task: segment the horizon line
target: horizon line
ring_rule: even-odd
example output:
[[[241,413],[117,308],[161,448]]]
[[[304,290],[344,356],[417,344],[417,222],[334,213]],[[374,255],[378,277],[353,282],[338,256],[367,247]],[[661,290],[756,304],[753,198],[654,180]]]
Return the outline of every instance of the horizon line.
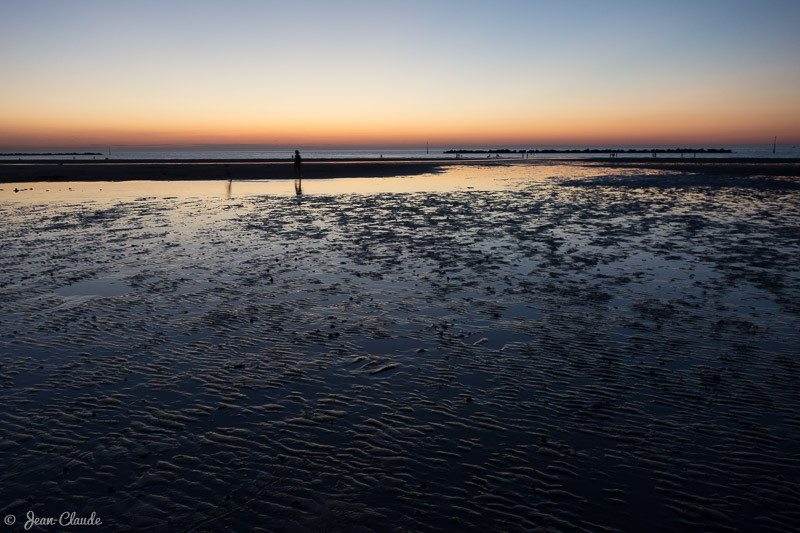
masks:
[[[265,143],[153,143],[139,144],[131,143],[41,144],[0,145],[0,152],[22,151],[85,150],[93,150],[105,152],[180,150],[247,151],[281,151],[298,149],[305,150],[397,150],[407,151],[432,149],[436,150],[447,149],[524,149],[551,148],[555,147],[582,148],[657,147],[690,148],[726,148],[732,146],[773,146],[774,140],[770,139],[760,142],[703,143],[659,142],[589,142],[585,143],[575,142],[559,142],[473,143],[444,142],[431,145],[402,143],[394,144],[375,144],[293,143],[281,143],[277,144]],[[789,141],[777,142],[778,146],[796,145],[800,142]]]

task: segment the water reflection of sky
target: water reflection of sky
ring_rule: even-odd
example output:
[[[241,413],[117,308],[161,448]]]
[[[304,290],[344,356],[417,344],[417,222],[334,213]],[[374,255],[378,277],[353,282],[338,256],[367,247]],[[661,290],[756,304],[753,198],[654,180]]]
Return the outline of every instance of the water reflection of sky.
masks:
[[[455,166],[446,168],[443,172],[413,176],[369,178],[305,179],[299,184],[304,195],[372,194],[391,193],[446,192],[467,190],[490,191],[515,190],[533,183],[544,183],[557,179],[575,179],[613,175],[653,174],[659,171],[620,169],[563,164],[547,165],[512,164],[507,166]],[[297,195],[297,184],[294,179],[283,180],[183,181],[53,182],[0,184],[0,201],[29,202],[72,202],[128,200],[140,198],[241,198],[264,195]]]

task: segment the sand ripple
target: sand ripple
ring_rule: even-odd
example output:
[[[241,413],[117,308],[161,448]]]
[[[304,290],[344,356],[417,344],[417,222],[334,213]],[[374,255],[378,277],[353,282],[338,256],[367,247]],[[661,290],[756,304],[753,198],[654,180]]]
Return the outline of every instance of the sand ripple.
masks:
[[[64,511],[100,515],[109,531],[237,531],[792,531],[800,511],[800,390],[798,386],[800,205],[796,189],[730,186],[659,186],[553,180],[507,191],[191,199],[144,197],[135,201],[0,206],[2,333],[0,337],[0,429],[2,514],[57,516]]]

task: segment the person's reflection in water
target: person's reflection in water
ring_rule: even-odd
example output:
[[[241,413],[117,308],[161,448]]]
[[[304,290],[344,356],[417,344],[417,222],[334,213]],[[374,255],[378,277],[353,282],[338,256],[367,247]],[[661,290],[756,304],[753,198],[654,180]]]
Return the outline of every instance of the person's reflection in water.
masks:
[[[299,150],[295,150],[294,161],[295,187],[295,191],[297,195],[302,195],[302,159]]]
[[[232,195],[232,181],[230,178],[227,182],[226,187],[226,199],[230,199]]]

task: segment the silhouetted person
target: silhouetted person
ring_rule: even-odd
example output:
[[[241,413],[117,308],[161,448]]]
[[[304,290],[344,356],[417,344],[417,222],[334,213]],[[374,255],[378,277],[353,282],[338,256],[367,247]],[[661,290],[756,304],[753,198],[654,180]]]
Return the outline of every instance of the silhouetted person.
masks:
[[[299,150],[295,150],[294,161],[294,169],[295,177],[299,180],[302,176],[302,159]]]
[[[294,161],[295,187],[295,191],[297,195],[302,195],[302,159],[299,150],[295,150]]]

